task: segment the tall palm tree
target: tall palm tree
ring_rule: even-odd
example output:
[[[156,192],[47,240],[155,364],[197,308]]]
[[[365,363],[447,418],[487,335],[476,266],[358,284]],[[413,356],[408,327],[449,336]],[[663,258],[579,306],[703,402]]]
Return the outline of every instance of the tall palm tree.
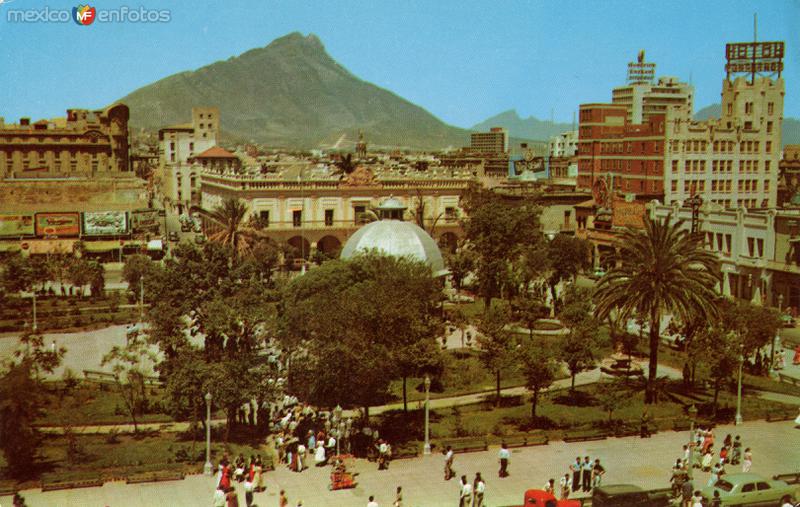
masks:
[[[247,213],[247,205],[243,202],[234,198],[228,198],[210,212],[209,217],[220,229],[209,236],[209,239],[231,247],[237,256],[245,253],[250,250],[253,231],[246,227],[245,222],[245,217]]]
[[[719,262],[715,253],[703,249],[702,236],[691,233],[682,227],[683,221],[672,222],[670,214],[662,220],[652,220],[646,216],[643,229],[628,229],[619,236],[616,242],[618,266],[610,270],[599,282],[594,295],[596,305],[595,314],[602,321],[615,309],[625,320],[636,314],[649,321],[649,366],[645,402],[656,403],[656,377],[661,316],[671,314],[686,323],[693,316],[711,319],[717,316],[718,310],[713,302],[717,295],[715,286],[719,280]]]

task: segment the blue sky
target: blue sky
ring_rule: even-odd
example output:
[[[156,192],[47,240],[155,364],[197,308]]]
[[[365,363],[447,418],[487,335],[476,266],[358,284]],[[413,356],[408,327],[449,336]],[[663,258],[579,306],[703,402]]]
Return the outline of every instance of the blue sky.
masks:
[[[23,115],[38,118],[63,115],[67,107],[98,108],[140,87],[178,71],[191,70],[266,44],[292,31],[317,34],[333,58],[361,78],[388,89],[424,107],[448,123],[465,128],[512,107],[522,115],[569,122],[580,103],[610,100],[611,87],[624,83],[627,62],[635,59],[638,49],[646,49],[648,61],[657,62],[657,75],[671,75],[694,82],[697,108],[719,101],[726,42],[753,40],[753,13],[758,12],[758,40],[785,40],[787,51],[784,76],[786,83],[785,116],[800,117],[800,4],[797,0],[743,1],[500,1],[444,0],[410,1],[285,0],[249,2],[195,0],[180,2],[150,0],[90,3],[99,9],[126,7],[170,10],[169,23],[98,23],[83,27],[73,23],[11,23],[7,18],[9,9],[70,9],[78,4],[58,1],[0,0],[0,115],[13,122]]]

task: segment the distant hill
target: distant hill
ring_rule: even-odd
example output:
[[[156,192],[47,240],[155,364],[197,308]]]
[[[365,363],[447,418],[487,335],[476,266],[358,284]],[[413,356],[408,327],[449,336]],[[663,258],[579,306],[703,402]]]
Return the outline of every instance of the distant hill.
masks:
[[[514,137],[535,140],[546,141],[551,137],[572,129],[572,123],[557,123],[544,120],[540,120],[532,116],[523,119],[518,115],[517,111],[512,109],[501,113],[485,120],[473,126],[470,130],[481,131],[487,131],[492,127],[503,127],[507,129],[510,137]]]
[[[788,117],[784,117],[782,127],[782,146],[789,144],[800,144],[800,120]],[[705,120],[713,118],[720,118],[721,114],[721,104],[712,104],[697,111],[694,116],[695,120]]]
[[[372,146],[436,149],[469,145],[468,131],[445,124],[427,111],[387,90],[359,79],[329,56],[320,40],[314,35],[305,36],[295,32],[275,40],[265,47],[250,50],[236,57],[216,62],[196,70],[178,73],[136,90],[119,100],[130,106],[132,127],[154,130],[173,124],[191,121],[191,106],[219,106],[222,132],[234,139],[251,140],[279,147],[311,148],[339,143],[342,147],[351,148],[359,130],[364,130],[366,141]]]

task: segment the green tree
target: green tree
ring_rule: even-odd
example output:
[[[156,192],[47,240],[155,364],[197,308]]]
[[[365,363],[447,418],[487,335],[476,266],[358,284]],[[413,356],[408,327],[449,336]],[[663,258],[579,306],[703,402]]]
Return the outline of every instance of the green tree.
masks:
[[[544,345],[531,340],[526,340],[523,345],[522,356],[522,365],[527,389],[532,392],[531,405],[531,418],[535,419],[536,415],[536,410],[540,393],[551,386],[555,379],[558,373],[559,367],[552,353]]]
[[[90,273],[90,280],[89,278],[90,289],[93,297],[99,297],[103,296],[105,288],[105,272],[102,264],[96,261],[88,261],[88,269]]]
[[[472,251],[462,246],[457,249],[455,253],[445,255],[445,261],[450,272],[450,276],[453,283],[453,287],[458,291],[462,290],[464,280],[474,268],[475,262],[475,257]]]
[[[478,324],[478,343],[480,350],[480,358],[485,367],[495,376],[496,386],[496,406],[500,406],[501,375],[514,367],[516,362],[517,342],[514,338],[513,333],[506,328],[511,320],[507,307],[495,306],[485,312]]]
[[[674,223],[669,215],[663,220],[652,220],[646,216],[643,229],[626,229],[614,243],[618,251],[619,265],[611,269],[599,282],[595,291],[596,311],[597,320],[604,320],[614,308],[625,318],[636,315],[646,318],[649,324],[649,365],[645,403],[656,403],[655,387],[660,337],[660,324],[662,315],[671,314],[685,322],[697,314],[712,320],[719,313],[713,302],[717,296],[715,286],[719,279],[719,262],[715,253],[704,249],[701,236],[692,234],[684,228],[682,220]]]
[[[41,381],[42,373],[52,373],[62,360],[65,351],[63,347],[54,351],[45,346],[42,335],[26,333],[20,338],[20,347],[11,356],[3,362],[0,372],[0,447],[5,457],[7,472],[10,476],[20,479],[28,479],[35,469],[36,455],[41,437],[33,423],[41,414],[45,389]]]
[[[566,364],[571,376],[571,391],[574,391],[576,375],[582,371],[590,369],[594,366],[597,358],[599,343],[598,345],[599,328],[596,322],[593,318],[588,318],[573,324],[568,334],[565,336],[560,345],[560,357]]]
[[[591,250],[591,244],[586,240],[564,234],[556,234],[547,247],[548,264],[550,269],[548,279],[554,304],[558,297],[556,288],[559,283],[565,281],[574,281],[579,273],[590,266]]]
[[[507,275],[512,265],[519,257],[521,249],[535,245],[543,240],[539,228],[540,209],[529,202],[521,204],[509,204],[493,193],[484,191],[472,196],[466,196],[464,203],[469,215],[464,223],[467,241],[476,256],[476,275],[478,280],[480,293],[483,298],[486,311],[490,308],[492,298],[499,296],[509,279]]]
[[[600,382],[596,385],[596,397],[600,406],[608,415],[608,422],[611,423],[613,419],[613,412],[628,405],[631,400],[631,394],[624,378],[618,377],[610,381]]]
[[[513,300],[511,306],[514,317],[523,323],[529,331],[529,338],[533,339],[533,329],[536,322],[540,319],[547,317],[549,313],[545,304],[537,297],[532,296],[529,292],[522,292]]]
[[[2,271],[0,271],[0,282],[7,292],[12,293],[32,290],[34,282],[34,278],[28,258],[24,257],[20,254],[16,254],[5,259]]]
[[[246,227],[245,218],[248,211],[247,206],[244,202],[234,198],[228,198],[210,212],[209,217],[216,225],[220,230],[209,235],[209,239],[219,243],[230,247],[235,253],[237,257],[249,252],[251,247],[254,230]]]
[[[158,360],[147,343],[144,336],[139,333],[130,333],[127,338],[125,347],[115,346],[102,358],[101,365],[105,366],[110,363],[115,377],[115,384],[124,401],[125,405],[134,427],[134,433],[138,432],[137,415],[142,413],[147,401],[146,393],[147,361],[154,363]]]
[[[85,293],[85,286],[90,283],[95,275],[89,261],[82,258],[75,258],[71,260],[67,269],[67,278],[72,285],[78,287],[80,291],[80,296],[83,297]]]
[[[720,390],[736,371],[739,365],[739,356],[742,350],[742,340],[735,332],[728,329],[723,325],[709,326],[697,334],[694,346],[702,350],[700,362],[704,367],[703,372],[712,382],[714,393],[712,409],[714,413],[712,417],[716,417]]]

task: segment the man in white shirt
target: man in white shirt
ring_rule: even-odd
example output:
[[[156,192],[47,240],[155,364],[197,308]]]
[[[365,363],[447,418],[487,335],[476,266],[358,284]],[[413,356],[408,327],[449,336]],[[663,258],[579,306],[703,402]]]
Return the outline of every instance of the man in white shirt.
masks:
[[[466,475],[462,475],[461,478],[460,494],[459,507],[469,507],[472,495],[472,485],[468,483]]]
[[[374,496],[370,496],[369,499],[367,506],[368,507],[379,507],[379,504],[374,500]]]
[[[453,463],[454,459],[454,453],[451,446],[447,446],[445,454],[444,474],[444,478],[446,481],[451,479],[454,474],[452,468]]]
[[[499,477],[502,478],[509,476],[508,470],[508,466],[510,459],[510,451],[509,451],[506,443],[502,443],[498,456],[500,464]]]
[[[485,490],[486,485],[482,478],[480,473],[477,473],[475,479],[473,488],[474,488],[472,507],[483,507],[483,503]]]

